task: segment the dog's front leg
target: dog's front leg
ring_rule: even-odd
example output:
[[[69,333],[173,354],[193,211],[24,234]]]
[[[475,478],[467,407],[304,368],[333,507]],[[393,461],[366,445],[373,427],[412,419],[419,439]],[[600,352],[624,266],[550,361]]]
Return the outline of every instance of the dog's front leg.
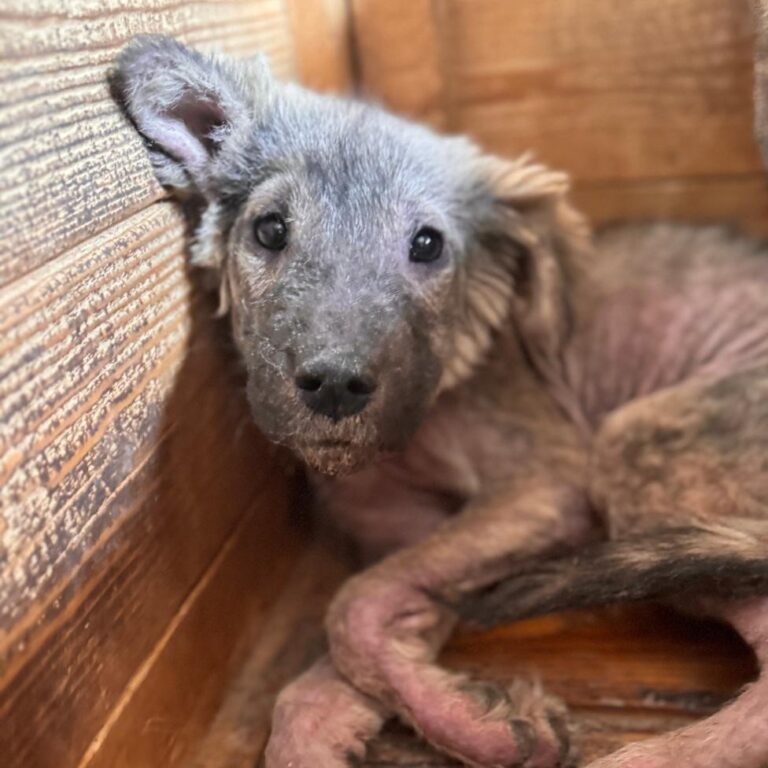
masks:
[[[325,655],[308,670],[282,690],[277,700],[272,718],[272,735],[265,751],[266,768],[345,768],[355,759],[364,758],[366,743],[376,735],[388,713],[384,707],[352,686],[338,674],[329,657]]]
[[[591,516],[581,491],[541,478],[531,479],[525,485],[470,504],[467,509],[417,545],[401,550],[347,582],[332,604],[326,623],[334,665],[359,689],[398,713],[439,749],[474,765],[542,768],[568,764],[571,754],[563,707],[534,686],[517,685],[508,690],[447,671],[436,664],[437,654],[455,620],[445,604],[460,594],[496,578],[521,560],[585,541],[592,529]]]

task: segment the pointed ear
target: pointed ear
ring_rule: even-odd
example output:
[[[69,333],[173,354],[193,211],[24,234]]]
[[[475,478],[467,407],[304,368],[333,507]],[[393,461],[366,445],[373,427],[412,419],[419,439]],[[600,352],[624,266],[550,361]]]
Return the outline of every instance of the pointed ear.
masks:
[[[477,358],[491,345],[493,333],[509,318],[515,323],[530,356],[542,364],[556,359],[569,327],[568,282],[578,271],[590,244],[590,232],[583,217],[574,210],[568,201],[569,180],[565,174],[553,171],[525,156],[514,162],[485,156],[478,159],[479,184],[474,184],[482,199],[475,205],[474,244],[467,259],[465,285],[465,321],[461,327],[456,349]]]
[[[206,194],[209,187],[211,167],[223,145],[239,132],[245,131],[253,119],[256,94],[266,88],[269,76],[263,64],[261,69],[214,56],[207,56],[186,47],[177,41],[164,36],[143,36],[132,41],[119,57],[114,83],[121,99],[140,132],[149,140],[152,160],[160,182],[179,191]]]

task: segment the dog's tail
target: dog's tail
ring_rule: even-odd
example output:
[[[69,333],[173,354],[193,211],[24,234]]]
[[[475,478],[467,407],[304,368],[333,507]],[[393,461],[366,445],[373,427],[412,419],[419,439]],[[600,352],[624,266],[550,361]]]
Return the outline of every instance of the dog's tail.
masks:
[[[494,626],[501,623],[563,610],[591,607],[617,602],[700,596],[734,598],[768,593],[768,520],[728,520],[728,525],[698,525],[664,530],[589,546],[575,555],[542,560],[525,565],[508,577],[462,599],[455,607],[463,619],[485,626]]]

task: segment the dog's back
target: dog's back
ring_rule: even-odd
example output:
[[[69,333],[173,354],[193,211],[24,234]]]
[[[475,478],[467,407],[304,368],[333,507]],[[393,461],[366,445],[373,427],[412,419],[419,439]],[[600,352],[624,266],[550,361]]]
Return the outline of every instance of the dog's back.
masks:
[[[695,377],[715,377],[759,364],[768,358],[768,252],[760,242],[716,226],[692,226],[662,223],[611,227],[597,236],[595,249],[575,301],[575,330],[565,356],[566,376],[589,422],[595,427],[610,412],[632,400]]]

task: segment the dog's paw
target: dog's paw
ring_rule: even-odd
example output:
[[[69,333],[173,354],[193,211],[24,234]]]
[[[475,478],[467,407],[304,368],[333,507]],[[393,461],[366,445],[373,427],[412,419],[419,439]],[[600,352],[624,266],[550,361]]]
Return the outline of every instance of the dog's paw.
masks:
[[[555,766],[559,768],[572,768],[578,764],[579,754],[575,743],[573,730],[565,704],[558,698],[549,694],[537,683],[531,683],[518,679],[506,689],[509,711],[532,725],[536,734],[538,746],[530,766],[538,765]]]
[[[471,765],[493,768],[570,768],[576,764],[577,758],[565,707],[559,700],[546,694],[539,686],[518,682],[507,688],[492,683],[455,676],[452,691],[443,690],[442,698],[411,711],[413,723],[426,739],[439,749]]]

